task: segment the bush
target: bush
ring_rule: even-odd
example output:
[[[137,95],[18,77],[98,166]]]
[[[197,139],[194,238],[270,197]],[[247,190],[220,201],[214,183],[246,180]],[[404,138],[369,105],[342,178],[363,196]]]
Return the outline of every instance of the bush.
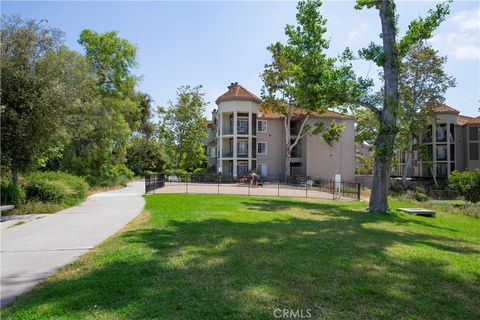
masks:
[[[416,201],[423,202],[428,201],[430,199],[428,195],[427,195],[423,193],[417,192],[414,194],[414,198]]]
[[[172,175],[183,176],[188,174],[189,173],[185,170],[181,169],[167,169],[166,171],[165,169],[165,174],[168,175]]]
[[[139,137],[135,137],[130,141],[130,145],[127,149],[126,159],[128,168],[133,171],[137,175],[144,175],[148,172],[153,172],[160,171],[163,164],[163,153],[161,145],[157,141],[153,140],[147,140],[144,138]]]
[[[35,200],[45,202],[50,202],[59,203],[64,201],[65,199],[73,194],[73,190],[70,189],[64,182],[60,181],[56,181],[40,180],[35,179],[28,182],[26,186],[26,193],[27,199],[31,200]]]
[[[125,164],[121,163],[113,165],[114,166],[109,165],[103,170],[104,174],[96,178],[90,179],[92,185],[97,186],[105,187],[115,185],[120,185],[125,186],[129,180],[133,178],[134,174]]]
[[[16,189],[15,187],[10,179],[6,177],[1,177],[1,186],[0,190],[1,196],[1,205],[13,204],[16,208],[23,203],[25,199],[25,194],[22,188],[19,185]]]
[[[449,186],[456,191],[468,201],[474,203],[480,202],[480,169],[476,169],[472,171],[462,171],[464,172],[456,171],[452,172],[449,178]]]
[[[89,187],[83,178],[72,175],[62,172],[34,172],[27,175],[26,178],[27,182],[25,188],[27,200],[40,201],[45,202],[64,203],[68,205],[73,205],[78,203],[86,197]]]
[[[198,168],[194,170],[193,173],[193,174],[198,175],[206,175],[207,173],[207,169],[205,168]]]

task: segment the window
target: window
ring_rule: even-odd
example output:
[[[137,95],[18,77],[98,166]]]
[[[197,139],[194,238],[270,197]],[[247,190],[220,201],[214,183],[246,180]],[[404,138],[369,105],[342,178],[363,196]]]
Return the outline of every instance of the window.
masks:
[[[248,155],[248,140],[238,140],[237,143],[237,155],[240,156],[244,156]]]
[[[245,176],[247,175],[249,170],[248,169],[248,162],[238,162],[237,167],[237,176]]]
[[[239,117],[241,116],[237,117],[237,133],[240,134],[248,134],[248,117]]]
[[[427,131],[423,134],[422,138],[422,142],[427,143],[432,142],[432,126],[430,125],[427,127]]]
[[[455,128],[454,124],[450,124],[450,131],[449,140],[450,142],[454,142],[455,140]]]
[[[479,160],[479,154],[478,143],[474,142],[475,143],[469,143],[469,160]]]
[[[257,169],[259,172],[260,176],[264,177],[267,176],[267,164],[263,163],[264,164],[259,164],[257,165]]]
[[[448,175],[447,168],[448,168],[446,164],[438,164],[436,168],[437,173],[437,177],[442,178],[447,177]]]
[[[479,129],[480,128],[476,126],[473,126],[469,127],[469,140],[472,141],[478,141]]]
[[[436,148],[436,159],[441,161],[443,160],[447,160],[447,149],[446,145],[437,145]]]
[[[265,142],[258,142],[257,147],[257,154],[262,155],[268,154],[267,153],[267,143]]]
[[[446,124],[441,124],[437,127],[436,128],[436,141],[439,142],[446,142],[447,138],[447,135]]]
[[[258,120],[257,123],[257,132],[262,133],[266,133],[267,131],[267,120]]]
[[[209,156],[212,157],[216,157],[216,147],[211,147],[210,149]]]

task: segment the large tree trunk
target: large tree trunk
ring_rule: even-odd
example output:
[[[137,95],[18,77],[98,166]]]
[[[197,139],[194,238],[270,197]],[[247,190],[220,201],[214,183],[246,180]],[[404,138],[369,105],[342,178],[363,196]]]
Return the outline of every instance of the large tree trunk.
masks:
[[[289,152],[289,147],[286,148],[285,157],[284,175],[284,182],[287,183],[288,177],[290,174],[290,159],[291,155]]]
[[[409,140],[407,156],[403,171],[402,179],[402,183],[405,188],[406,184],[406,180],[408,173],[409,167],[410,169],[410,164],[412,159],[413,149],[413,137],[411,133],[409,136]]]
[[[382,27],[382,33],[384,57],[384,96],[383,109],[379,114],[380,127],[378,136],[375,142],[375,149],[376,153],[373,180],[369,208],[370,212],[385,212],[389,210],[388,201],[388,191],[391,163],[396,133],[396,121],[399,95],[398,78],[398,60],[397,56],[395,34],[396,30],[394,4],[393,0],[383,0],[380,9],[380,15]]]
[[[291,154],[290,150],[291,142],[290,125],[291,121],[291,106],[289,105],[288,111],[284,119],[285,141],[285,150],[286,150],[285,154],[284,173],[284,182],[288,184],[288,177],[290,174],[290,160]]]

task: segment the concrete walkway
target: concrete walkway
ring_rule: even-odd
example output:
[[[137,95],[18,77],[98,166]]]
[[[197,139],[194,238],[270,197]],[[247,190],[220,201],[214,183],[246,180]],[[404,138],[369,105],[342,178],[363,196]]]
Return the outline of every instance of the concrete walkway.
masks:
[[[31,289],[46,278],[54,274],[58,269],[71,262],[118,231],[142,211],[144,204],[142,196],[144,192],[144,182],[134,182],[122,189],[99,193],[92,195],[83,204],[49,215],[30,215],[23,220],[11,219],[1,223],[1,295],[0,306],[4,306],[12,301],[19,295]],[[19,220],[25,223],[18,224]]]

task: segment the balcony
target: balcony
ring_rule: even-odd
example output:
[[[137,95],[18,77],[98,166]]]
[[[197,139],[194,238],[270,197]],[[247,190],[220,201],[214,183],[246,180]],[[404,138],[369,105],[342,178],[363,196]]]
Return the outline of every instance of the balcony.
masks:
[[[222,135],[232,135],[233,133],[233,128],[229,127],[231,128],[226,127],[228,128],[223,128]]]

